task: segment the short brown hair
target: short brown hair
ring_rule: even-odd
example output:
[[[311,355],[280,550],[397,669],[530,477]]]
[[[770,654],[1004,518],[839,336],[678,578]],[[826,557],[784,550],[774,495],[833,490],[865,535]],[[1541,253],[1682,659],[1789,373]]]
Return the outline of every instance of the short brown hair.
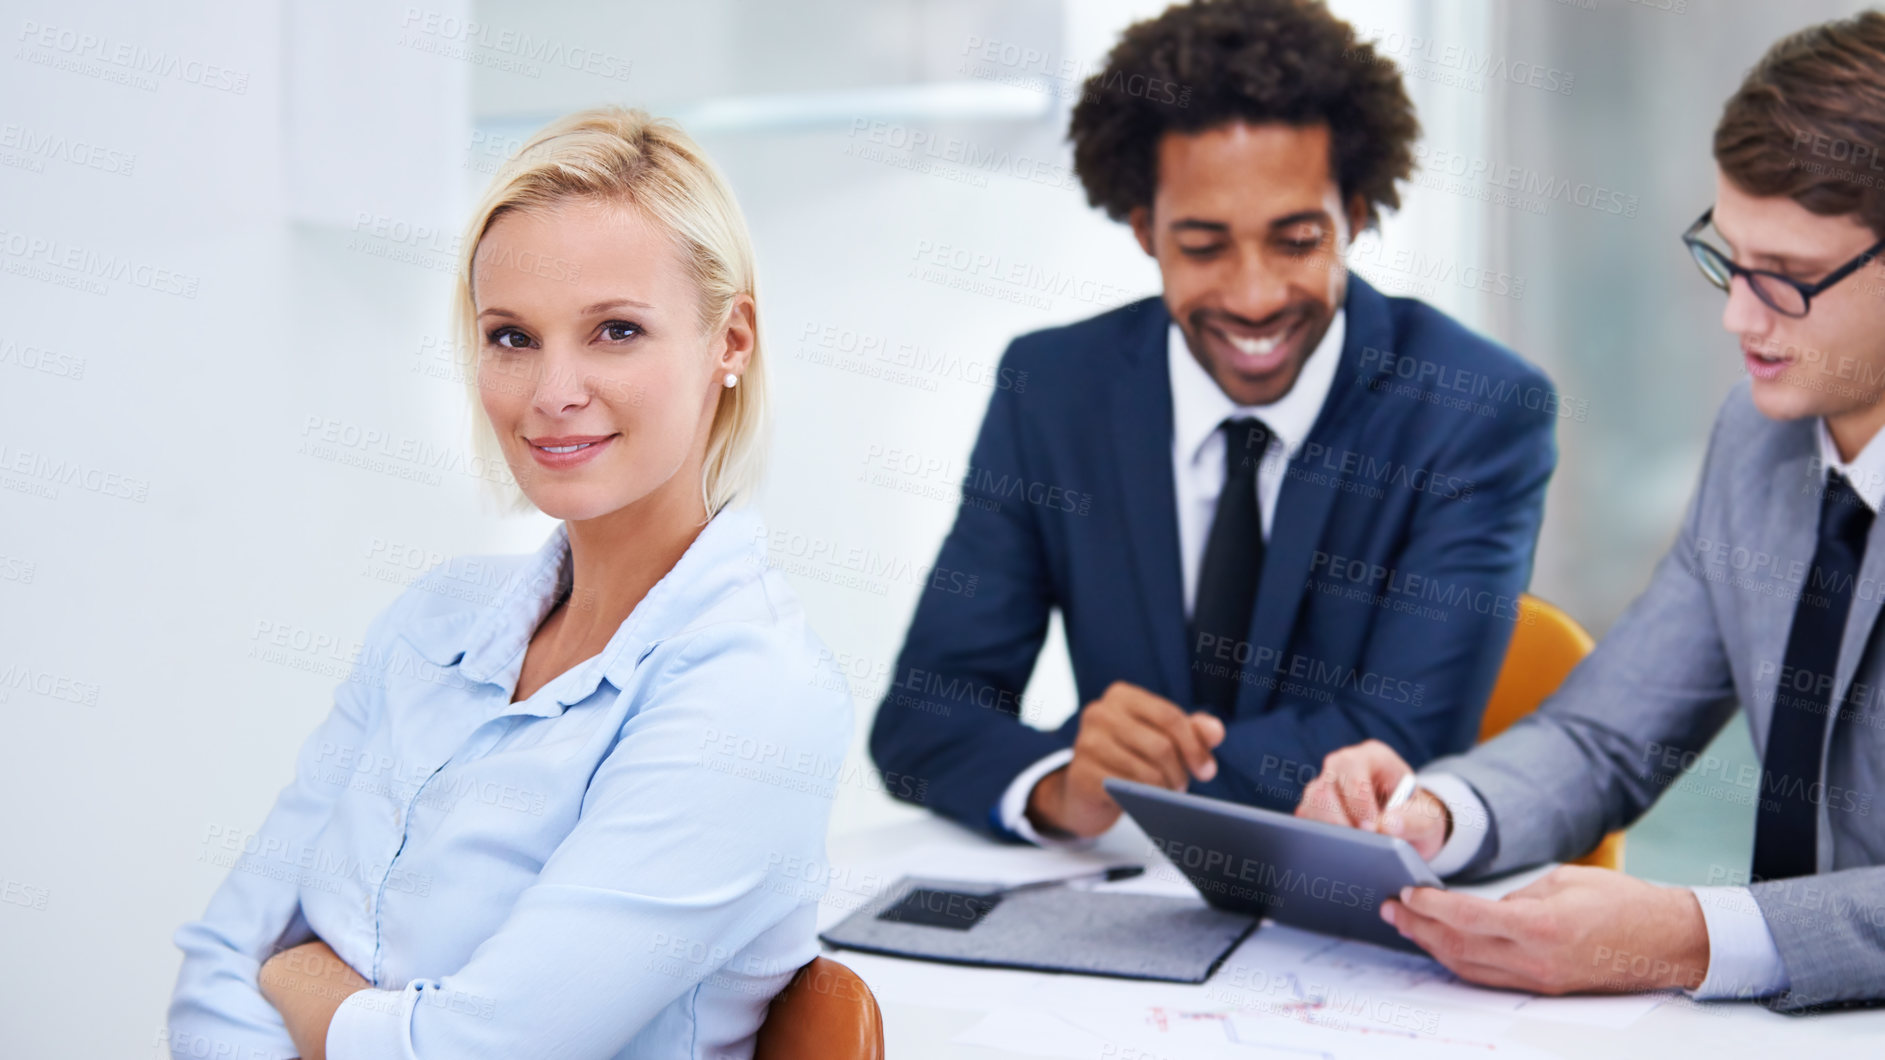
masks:
[[[1885,239],[1885,15],[1873,9],[1852,17],[1813,26],[1778,41],[1754,66],[1726,105],[1714,136],[1714,156],[1724,175],[1740,188],[1756,196],[1787,196],[1813,213],[1826,216],[1854,214],[1876,234]]]
[[[1088,80],[1070,121],[1075,165],[1090,202],[1116,220],[1126,220],[1134,208],[1150,205],[1156,186],[1157,148],[1166,132],[1197,133],[1235,121],[1303,126],[1326,124],[1331,130],[1331,167],[1346,204],[1356,196],[1365,203],[1369,224],[1379,221],[1379,207],[1399,208],[1397,183],[1411,176],[1419,125],[1396,66],[1358,38],[1352,26],[1336,18],[1320,0],[1196,0],[1129,27],[1109,54],[1105,68]],[[1164,90],[1133,91],[1134,85],[1164,86]]]

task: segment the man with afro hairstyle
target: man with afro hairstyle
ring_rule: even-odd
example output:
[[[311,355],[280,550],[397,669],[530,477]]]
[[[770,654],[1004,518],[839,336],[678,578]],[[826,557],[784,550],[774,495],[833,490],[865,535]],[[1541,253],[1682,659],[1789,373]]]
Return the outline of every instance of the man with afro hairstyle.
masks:
[[[879,769],[923,782],[889,786],[959,821],[999,836],[1043,842],[1099,835],[1121,815],[1101,783],[1115,776],[1281,810],[1290,808],[1329,751],[1376,738],[1416,764],[1472,744],[1528,582],[1546,485],[1555,465],[1555,392],[1538,369],[1419,301],[1386,297],[1346,271],[1343,255],[1357,233],[1397,206],[1420,128],[1396,69],[1317,1],[1197,0],[1130,27],[1076,104],[1069,138],[1090,203],[1123,222],[1161,271],[1163,295],[1013,341],[1001,364],[1030,382],[992,394],[954,524],[920,600],[870,742]],[[1083,707],[1055,732],[1021,724],[1022,696],[1055,608],[1060,611]]]

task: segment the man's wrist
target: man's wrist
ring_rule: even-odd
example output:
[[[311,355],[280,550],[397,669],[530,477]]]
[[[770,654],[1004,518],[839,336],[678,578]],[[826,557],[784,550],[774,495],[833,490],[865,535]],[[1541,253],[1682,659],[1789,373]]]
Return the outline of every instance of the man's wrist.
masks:
[[[1792,979],[1762,908],[1748,886],[1692,886],[1688,888],[1700,907],[1709,950],[1705,979],[1689,991],[1698,1000],[1758,998],[1782,994],[1791,988]]]
[[[1661,986],[1695,991],[1706,979],[1711,958],[1711,947],[1706,919],[1698,896],[1689,887],[1667,887],[1671,900],[1673,923],[1677,925],[1675,941],[1668,956],[1670,967]]]
[[[1444,800],[1425,788],[1420,788],[1419,795],[1434,805],[1437,809],[1442,825],[1442,845],[1453,836],[1453,816],[1450,808]]]
[[[1436,874],[1445,878],[1463,871],[1482,853],[1490,827],[1490,821],[1483,802],[1469,784],[1457,776],[1442,771],[1420,773],[1417,779],[1422,791],[1440,803],[1445,812],[1444,826],[1445,834],[1437,851],[1423,854]]]
[[[1073,833],[1062,825],[1068,768],[1063,765],[1041,778],[1030,791],[1026,804],[1025,815],[1032,826],[1044,835],[1056,838],[1073,838]]]

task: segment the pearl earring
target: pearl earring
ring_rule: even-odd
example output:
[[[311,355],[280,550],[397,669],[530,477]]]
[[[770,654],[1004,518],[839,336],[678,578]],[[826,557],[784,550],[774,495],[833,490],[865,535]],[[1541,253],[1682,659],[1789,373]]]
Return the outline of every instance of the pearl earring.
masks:
[[[723,383],[725,388],[731,389],[737,386],[739,378],[736,374],[729,372],[724,376]]]

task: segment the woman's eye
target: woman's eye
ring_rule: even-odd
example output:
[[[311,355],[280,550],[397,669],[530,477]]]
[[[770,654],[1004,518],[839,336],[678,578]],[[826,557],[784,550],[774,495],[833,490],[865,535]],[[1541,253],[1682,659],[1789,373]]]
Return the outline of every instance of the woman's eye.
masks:
[[[1181,252],[1187,256],[1195,258],[1207,257],[1218,252],[1222,248],[1222,244],[1209,244],[1198,246],[1188,246],[1180,244],[1179,248]]]
[[[526,335],[514,328],[505,327],[494,330],[487,336],[487,340],[493,345],[508,349],[517,349],[526,348],[529,341]]]
[[[602,326],[602,332],[604,336],[612,341],[625,341],[643,332],[639,325],[625,321],[609,321]]]

